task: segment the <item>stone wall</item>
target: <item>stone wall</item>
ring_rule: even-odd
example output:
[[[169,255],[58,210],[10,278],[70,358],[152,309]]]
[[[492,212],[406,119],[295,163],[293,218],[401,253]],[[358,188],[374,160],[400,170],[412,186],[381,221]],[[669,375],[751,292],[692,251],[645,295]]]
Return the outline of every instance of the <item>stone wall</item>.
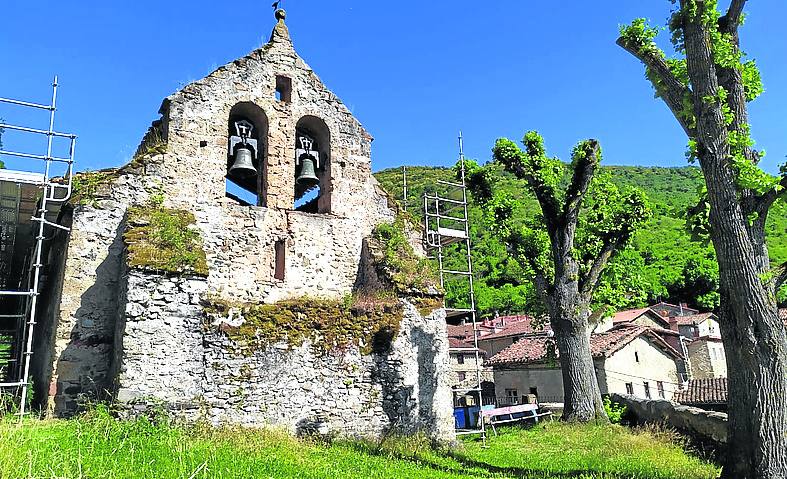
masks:
[[[161,119],[153,124],[132,163],[107,175],[108,181],[75,209],[65,262],[52,273],[64,279],[52,296],[56,304],[47,314],[49,337],[42,341],[42,367],[37,370],[35,382],[49,385],[47,402],[52,413],[65,416],[78,410],[79,399],[102,399],[111,393],[129,407],[149,407],[151,397],[189,415],[201,414],[212,420],[255,425],[270,423],[298,429],[309,425],[342,433],[378,434],[392,426],[404,430],[425,429],[438,439],[453,436],[447,340],[444,314],[436,312],[424,319],[412,305],[406,303],[401,332],[386,355],[362,355],[355,350],[328,357],[313,355],[308,345],[291,350],[276,346],[242,356],[229,338],[206,328],[199,300],[209,296],[231,301],[270,303],[303,296],[337,299],[368,288],[363,244],[378,224],[395,220],[396,209],[371,174],[371,136],[294,50],[285,25],[279,21],[269,43],[174,93],[161,104]],[[123,235],[128,208],[148,204],[152,197],[163,199],[163,206],[193,213],[206,254],[208,278],[156,276],[126,269]],[[259,206],[247,206],[226,195],[229,121],[239,108],[255,122],[260,141]],[[319,214],[295,211],[295,131],[303,119],[320,128],[320,156],[329,162],[320,180]],[[291,79],[292,93],[288,102],[276,98],[276,85],[279,75]],[[275,278],[276,242],[284,242],[284,279]],[[420,254],[420,235],[411,230],[410,240]]]
[[[693,407],[680,405],[666,400],[648,400],[624,394],[611,394],[611,400],[626,405],[629,414],[637,423],[642,424],[648,423],[663,424],[678,430],[704,443],[714,443],[717,449],[723,449],[728,440],[728,427],[727,414],[718,412],[708,411]]]
[[[704,337],[695,339],[687,344],[692,377],[694,379],[704,379],[722,377],[727,377],[727,370],[726,359],[723,345],[720,339]]]
[[[402,432],[422,431],[440,440],[453,441],[453,423],[444,310],[438,310],[424,318],[410,302],[402,300],[404,309],[400,332],[386,352],[364,355],[355,347],[324,353],[319,352],[308,342],[294,347],[282,342],[256,348],[232,339],[222,331],[221,324],[227,322],[239,327],[244,319],[227,317],[210,324],[199,302],[207,290],[207,282],[201,278],[177,278],[132,271],[128,275],[128,291],[124,298],[123,318],[119,324],[116,349],[123,352],[119,356],[117,400],[131,410],[143,410],[155,405],[162,405],[192,418],[201,417],[216,423],[231,423],[251,426],[272,425],[284,427],[295,433],[314,432],[377,437],[392,428]]]

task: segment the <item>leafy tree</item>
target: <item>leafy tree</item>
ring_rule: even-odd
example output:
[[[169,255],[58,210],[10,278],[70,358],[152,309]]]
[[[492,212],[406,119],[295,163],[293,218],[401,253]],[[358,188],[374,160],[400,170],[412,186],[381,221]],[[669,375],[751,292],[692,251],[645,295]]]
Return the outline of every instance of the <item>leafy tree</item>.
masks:
[[[780,179],[769,175],[756,166],[764,153],[753,148],[746,104],[757,98],[763,89],[759,71],[753,60],[748,60],[740,49],[739,34],[745,0],[731,0],[728,9],[722,15],[715,0],[680,0],[668,23],[677,57],[669,59],[654,41],[658,31],[641,18],[622,28],[617,43],[642,62],[658,96],[665,102],[689,138],[689,157],[699,160],[707,189],[707,230],[715,250],[719,268],[719,317],[728,365],[728,406],[731,443],[722,474],[723,478],[787,478],[787,335],[777,312],[776,291],[787,279],[787,263],[771,268],[766,240],[766,220],[773,204],[784,196],[787,185],[787,168],[783,167]]]
[[[524,150],[508,139],[498,139],[493,150],[495,161],[516,178],[521,186],[534,193],[542,214],[523,221],[518,215],[522,203],[496,191],[495,184],[490,180],[489,167],[482,167],[472,162],[468,163],[467,178],[473,196],[485,206],[486,219],[520,265],[525,265],[541,303],[548,314],[560,358],[564,389],[564,420],[583,421],[607,418],[601,399],[589,343],[588,324],[594,291],[609,260],[628,243],[633,233],[648,218],[649,210],[643,194],[635,189],[620,190],[605,175],[595,176],[601,157],[601,148],[596,140],[581,141],[573,150],[569,181],[564,181],[566,165],[559,160],[546,155],[542,137],[532,130],[523,138]]]

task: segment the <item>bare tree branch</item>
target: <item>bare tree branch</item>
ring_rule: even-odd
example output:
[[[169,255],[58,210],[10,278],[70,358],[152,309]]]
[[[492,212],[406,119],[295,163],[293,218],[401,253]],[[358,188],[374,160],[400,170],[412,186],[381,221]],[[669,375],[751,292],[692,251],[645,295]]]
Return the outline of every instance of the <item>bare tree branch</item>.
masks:
[[[667,105],[687,135],[693,139],[695,133],[682,115],[684,98],[688,98],[691,92],[689,88],[680,82],[670,70],[666,62],[662,56],[656,53],[640,52],[639,46],[632,44],[622,37],[619,37],[616,43],[643,63],[655,77],[658,85],[654,85],[659,95]]]
[[[737,37],[737,29],[741,22],[743,8],[744,8],[746,0],[732,0],[727,13],[719,19],[719,25],[721,33],[727,33],[732,34]]]
[[[781,188],[774,188],[765,193],[752,198],[749,204],[751,205],[746,208],[746,214],[755,213],[763,217],[767,213],[774,202],[787,193],[787,175],[783,175],[778,186]]]
[[[600,148],[598,141],[594,139],[590,139],[578,147],[585,151],[578,152],[581,156],[575,160],[572,180],[566,191],[566,201],[564,207],[563,218],[564,224],[576,224],[580,211],[583,198],[587,192],[599,161],[598,156]]]
[[[778,273],[775,279],[775,290],[779,290],[787,281],[787,262],[778,267]]]
[[[601,251],[592,264],[587,274],[580,280],[580,293],[584,296],[589,297],[595,289],[600,279],[602,273],[612,256],[622,245],[624,241],[622,237],[616,236],[604,244]]]

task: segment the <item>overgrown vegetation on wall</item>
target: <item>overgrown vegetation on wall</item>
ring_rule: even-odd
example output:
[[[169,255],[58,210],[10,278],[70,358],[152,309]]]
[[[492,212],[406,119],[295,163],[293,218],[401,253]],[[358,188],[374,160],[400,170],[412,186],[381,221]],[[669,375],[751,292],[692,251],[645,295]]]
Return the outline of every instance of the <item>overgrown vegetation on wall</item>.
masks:
[[[241,326],[233,326],[225,322],[220,323],[219,329],[231,339],[254,350],[263,349],[272,344],[284,342],[291,347],[299,347],[309,340],[315,350],[323,353],[355,346],[364,354],[385,352],[399,332],[403,311],[401,303],[394,297],[361,298],[349,297],[344,301],[310,298],[303,298],[270,304],[243,303],[231,302],[216,298],[210,298],[203,305],[209,320],[214,321],[226,318],[234,320],[240,315],[243,319]]]
[[[163,125],[161,120],[156,120],[147,131],[141,143],[138,147],[131,161],[121,169],[125,171],[143,168],[149,158],[166,153],[168,145],[163,130]]]
[[[417,256],[408,240],[407,229],[411,220],[403,213],[399,213],[393,223],[382,223],[373,230],[369,243],[370,252],[373,258],[378,276],[383,281],[388,282],[397,294],[412,295],[431,295],[440,294],[439,281],[435,266],[429,259]]]
[[[164,208],[158,204],[129,208],[127,221],[128,227],[123,236],[128,249],[128,267],[157,272],[179,274],[186,273],[206,276],[208,272],[206,257],[199,232],[195,226],[196,221],[194,215],[188,211]]]
[[[105,169],[107,170],[89,171],[85,171],[74,174],[72,180],[72,193],[70,201],[71,205],[88,205],[95,206],[97,199],[101,196],[109,195],[108,189],[111,184],[118,176],[118,169]]]

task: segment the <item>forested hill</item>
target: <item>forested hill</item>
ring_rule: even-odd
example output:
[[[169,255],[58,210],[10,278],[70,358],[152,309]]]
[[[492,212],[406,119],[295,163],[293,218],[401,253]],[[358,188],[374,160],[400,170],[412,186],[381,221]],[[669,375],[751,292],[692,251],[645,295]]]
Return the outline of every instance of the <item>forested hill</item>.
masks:
[[[705,309],[718,306],[718,270],[712,246],[692,240],[685,228],[686,209],[696,203],[702,182],[701,171],[695,167],[665,168],[651,167],[610,166],[602,168],[618,185],[638,187],[648,195],[655,216],[636,236],[631,246],[617,257],[607,270],[595,301],[621,309],[640,306],[659,300],[682,302]],[[483,314],[526,312],[536,303],[531,285],[517,264],[507,257],[504,246],[494,236],[484,222],[482,212],[470,196],[470,213],[474,268],[478,279],[476,291],[478,306]],[[456,181],[451,168],[433,167],[407,167],[408,211],[420,220],[422,207],[421,195],[426,191],[434,191],[437,180]],[[774,262],[787,262],[787,207],[779,202],[770,213],[768,230],[770,254]],[[510,195],[524,202],[524,216],[538,213],[538,206],[534,198],[525,192],[522,184],[508,174],[498,170],[496,174],[501,188]],[[402,168],[390,168],[374,174],[387,191],[401,201],[402,197]],[[465,296],[460,283],[445,285],[449,300]],[[457,250],[449,250],[449,266],[461,265],[461,256]]]

